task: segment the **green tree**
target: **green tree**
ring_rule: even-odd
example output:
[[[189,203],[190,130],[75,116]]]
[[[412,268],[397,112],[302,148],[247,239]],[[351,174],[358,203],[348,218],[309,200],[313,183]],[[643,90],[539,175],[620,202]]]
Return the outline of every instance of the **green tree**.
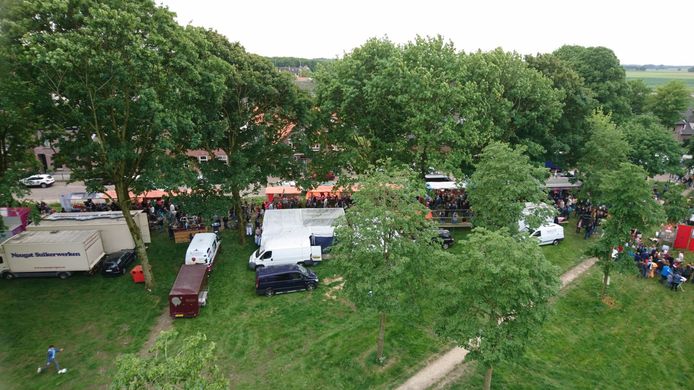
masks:
[[[111,384],[111,389],[204,389],[216,389],[223,390],[229,388],[229,382],[215,363],[215,342],[209,342],[204,334],[198,333],[179,340],[177,331],[162,331],[158,337],[150,353],[144,357],[137,354],[126,354],[119,357],[116,362],[116,371]]]
[[[626,74],[618,59],[612,50],[604,47],[588,47],[565,45],[554,52],[559,58],[569,63],[576,72],[582,77],[586,84],[593,92],[596,99],[602,107],[604,112],[611,114],[616,122],[620,123],[628,118],[632,112],[629,103],[629,87],[626,81]]]
[[[578,161],[579,175],[582,182],[581,192],[585,198],[596,200],[600,198],[600,191],[604,177],[607,173],[618,168],[622,162],[626,162],[631,151],[630,146],[624,135],[611,120],[611,116],[597,110],[589,119],[590,137],[586,143],[583,157]]]
[[[144,270],[147,289],[153,289],[154,280],[142,237],[130,213],[131,205],[129,190],[135,187],[139,176],[156,176],[166,165],[161,164],[169,154],[178,150],[173,144],[178,135],[192,131],[189,109],[197,73],[195,51],[169,11],[155,5],[153,1],[100,1],[48,0],[17,3],[3,24],[11,38],[10,46],[22,55],[22,65],[31,69],[33,79],[43,98],[52,102],[47,118],[62,134],[59,140],[59,157],[72,167],[72,180],[84,180],[90,189],[103,189],[103,182],[112,182]]]
[[[691,215],[688,200],[683,194],[685,190],[684,186],[671,183],[656,183],[655,188],[659,195],[666,217],[666,222],[674,224],[687,220],[690,215]]]
[[[535,205],[545,203],[547,196],[544,187],[548,172],[546,168],[537,167],[531,164],[523,146],[511,147],[507,144],[495,142],[484,148],[481,155],[475,171],[471,177],[467,189],[469,202],[474,214],[473,224],[492,230],[505,228],[512,234],[517,234],[519,227],[519,221],[523,219],[531,229],[540,225],[546,218],[550,209],[543,207],[535,207],[528,216],[523,214],[527,202]]]
[[[363,172],[378,161],[387,158],[415,168],[422,177],[432,167],[461,176],[461,166],[472,162],[472,155],[492,138],[493,123],[483,115],[484,102],[460,55],[455,50],[452,44],[444,41],[441,37],[419,38],[401,47],[385,39],[372,39],[343,58],[326,65],[316,75],[316,98],[326,130],[322,145],[333,146],[325,157],[331,162],[352,172]]]
[[[647,174],[642,168],[630,163],[621,163],[615,170],[606,172],[600,186],[600,196],[598,200],[608,208],[609,216],[601,225],[603,232],[598,244],[597,251],[603,272],[603,281],[602,296],[606,294],[611,270],[615,267],[615,260],[612,255],[613,249],[623,245],[630,240],[631,229],[636,229],[644,231],[665,221],[665,215],[661,206],[653,199],[652,188],[647,181]]]
[[[641,79],[636,79],[634,80],[628,80],[629,90],[629,101],[632,112],[634,115],[638,115],[643,114],[648,110],[647,105],[647,101],[649,97],[653,92],[651,88],[645,84],[645,82]]]
[[[489,52],[478,52],[465,57],[469,79],[483,95],[483,104],[474,107],[486,121],[485,123],[492,123],[498,133],[494,139],[513,144],[526,146],[527,152],[533,161],[543,162],[548,152],[559,142],[553,131],[555,125],[562,115],[562,105],[563,93],[552,86],[553,82],[539,71],[527,65],[519,54],[497,49]]]
[[[199,126],[196,138],[191,140],[193,146],[207,150],[211,156],[214,150],[221,150],[228,156],[226,161],[214,159],[199,166],[207,184],[218,185],[218,194],[231,193],[233,206],[241,218],[241,192],[250,186],[267,184],[267,177],[296,178],[301,174],[301,166],[293,156],[298,146],[303,144],[301,130],[308,122],[310,104],[308,97],[294,85],[289,75],[277,71],[267,59],[248,53],[237,43],[231,43],[223,36],[215,32],[188,28],[197,35],[198,46],[206,45],[204,62],[211,71],[205,73],[200,87],[202,95],[210,98],[201,100]],[[245,223],[241,220],[239,224],[239,240],[244,241],[243,227]],[[210,194],[212,188],[208,186],[205,193]]]
[[[687,108],[691,92],[685,83],[679,80],[674,80],[656,88],[654,95],[651,95],[647,101],[647,107],[652,112],[660,119],[662,125],[668,127],[672,127],[677,121],[682,119],[682,114]]]
[[[671,132],[662,126],[657,118],[651,115],[640,115],[632,118],[620,126],[631,149],[629,155],[629,160],[635,164],[639,165],[645,169],[650,176],[666,173],[681,173],[680,159],[683,151],[681,146],[674,138]]]
[[[415,197],[424,193],[423,182],[415,177],[414,172],[385,166],[358,177],[359,189],[353,196],[354,205],[347,210],[346,221],[337,228],[336,236],[338,240],[332,252],[345,280],[344,291],[349,299],[361,310],[376,310],[379,318],[379,328],[377,342],[377,361],[382,364],[385,360],[384,353],[386,318],[392,314],[402,315],[412,310],[412,294],[422,283],[425,262],[436,258],[438,250],[431,239],[436,236],[436,229],[430,220],[425,219],[428,210]]]
[[[539,54],[535,56],[526,56],[525,60],[530,67],[539,71],[552,81],[553,87],[561,92],[563,108],[561,116],[554,127],[550,132],[552,143],[547,145],[547,157],[554,162],[567,167],[573,167],[582,154],[584,145],[589,135],[587,119],[596,107],[597,103],[593,97],[592,91],[587,87],[579,74],[567,63],[555,55],[551,54]]]
[[[446,282],[441,292],[442,311],[441,320],[437,327],[437,334],[455,342],[469,351],[468,357],[479,362],[487,368],[484,384],[484,389],[490,389],[493,369],[499,362],[514,360],[521,356],[550,314],[550,299],[557,294],[559,288],[558,271],[544,256],[536,241],[527,238],[518,240],[508,236],[506,230],[492,231],[482,228],[475,228],[467,240],[462,243],[465,255],[437,265],[441,271],[436,273]]]

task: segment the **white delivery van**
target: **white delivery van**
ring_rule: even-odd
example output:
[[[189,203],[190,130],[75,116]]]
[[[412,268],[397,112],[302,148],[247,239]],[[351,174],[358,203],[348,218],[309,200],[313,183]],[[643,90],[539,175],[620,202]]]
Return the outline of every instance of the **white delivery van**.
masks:
[[[312,246],[310,238],[303,234],[288,234],[290,235],[275,236],[266,240],[261,243],[261,247],[252,253],[249,259],[249,269],[255,269],[259,267],[288,264],[297,264],[312,265],[318,262],[322,261],[321,245]]]
[[[194,235],[190,243],[186,252],[185,261],[185,265],[200,264],[206,264],[209,271],[211,271],[217,254],[221,246],[221,242],[215,233],[199,233]]]
[[[544,245],[551,244],[556,245],[564,239],[564,230],[563,226],[553,223],[547,224],[541,226],[530,235],[532,237],[538,240],[540,245]]]
[[[61,231],[25,231],[6,240],[0,246],[0,275],[6,279],[11,279],[18,277],[56,276],[65,279],[76,271],[94,272],[105,255],[99,231],[71,231],[63,230]]]

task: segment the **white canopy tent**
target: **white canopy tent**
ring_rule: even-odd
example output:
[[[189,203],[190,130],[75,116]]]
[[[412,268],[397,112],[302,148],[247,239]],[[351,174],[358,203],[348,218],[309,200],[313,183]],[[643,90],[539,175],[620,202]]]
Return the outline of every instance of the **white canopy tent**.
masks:
[[[343,208],[301,208],[296,209],[266,210],[263,220],[263,225],[262,242],[274,237],[281,236],[301,236],[308,237],[313,236],[328,237],[332,238],[334,234],[334,227],[337,220],[345,215]]]

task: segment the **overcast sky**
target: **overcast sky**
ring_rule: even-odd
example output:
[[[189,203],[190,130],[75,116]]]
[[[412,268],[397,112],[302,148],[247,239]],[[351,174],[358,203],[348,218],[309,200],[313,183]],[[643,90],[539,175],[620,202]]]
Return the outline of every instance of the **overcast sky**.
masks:
[[[424,1],[344,0],[340,1],[320,0],[248,0],[244,1],[220,0],[154,0],[178,14],[179,23],[211,28],[240,43],[250,52],[266,56],[320,57],[331,58],[340,57],[363,44],[370,37],[387,37],[398,44],[412,41],[416,35],[431,36],[439,34],[454,43],[457,49],[467,52],[481,50],[486,51],[498,47],[523,54],[530,54],[550,52],[565,44],[588,46],[604,46],[613,50],[623,64],[649,64],[694,65],[694,0],[621,1],[611,0],[466,0],[451,1],[431,0]]]

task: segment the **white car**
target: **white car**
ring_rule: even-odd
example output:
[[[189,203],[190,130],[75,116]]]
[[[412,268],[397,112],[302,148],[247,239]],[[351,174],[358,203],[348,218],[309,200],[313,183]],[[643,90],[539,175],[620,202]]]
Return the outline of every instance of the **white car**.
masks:
[[[22,184],[29,187],[38,186],[45,188],[52,185],[56,181],[51,175],[47,174],[36,174],[38,175],[33,175],[24,179],[20,180]]]

